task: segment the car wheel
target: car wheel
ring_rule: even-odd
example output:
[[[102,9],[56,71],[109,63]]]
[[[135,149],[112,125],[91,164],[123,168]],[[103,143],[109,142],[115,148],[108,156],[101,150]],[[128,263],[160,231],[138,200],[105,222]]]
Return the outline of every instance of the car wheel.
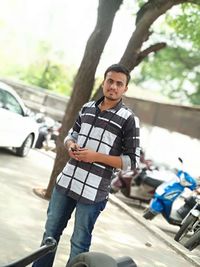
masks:
[[[19,157],[23,157],[27,156],[32,146],[33,140],[33,136],[31,133],[25,140],[22,145],[21,147],[15,149],[16,153],[16,155],[21,156]]]

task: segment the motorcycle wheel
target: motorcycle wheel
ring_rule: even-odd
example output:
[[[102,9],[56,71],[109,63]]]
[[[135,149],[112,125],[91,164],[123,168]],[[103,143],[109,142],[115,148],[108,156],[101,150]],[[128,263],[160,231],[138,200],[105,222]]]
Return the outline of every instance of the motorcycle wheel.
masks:
[[[192,235],[190,239],[189,239],[185,242],[184,246],[191,251],[197,247],[199,244],[200,246],[200,230],[197,231]]]
[[[191,226],[196,222],[197,218],[195,217],[191,214],[190,214],[186,220],[182,225],[176,234],[174,238],[174,240],[178,242],[185,236],[186,236]]]

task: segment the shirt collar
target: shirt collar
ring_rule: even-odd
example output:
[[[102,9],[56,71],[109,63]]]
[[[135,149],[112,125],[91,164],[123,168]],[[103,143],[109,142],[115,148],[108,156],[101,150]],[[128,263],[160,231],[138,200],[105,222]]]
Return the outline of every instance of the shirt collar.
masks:
[[[123,103],[122,102],[122,98],[115,106],[110,109],[111,110],[116,110],[116,111],[120,109],[122,107]],[[102,97],[96,101],[95,106],[98,107],[100,103],[104,100],[104,96]]]

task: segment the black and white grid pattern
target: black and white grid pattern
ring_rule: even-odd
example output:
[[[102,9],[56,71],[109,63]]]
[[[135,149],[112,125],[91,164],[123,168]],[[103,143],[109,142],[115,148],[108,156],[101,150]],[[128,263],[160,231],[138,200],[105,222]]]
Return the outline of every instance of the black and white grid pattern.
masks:
[[[130,168],[135,168],[136,164],[136,159],[139,155],[139,120],[130,109],[129,109],[120,101],[114,108],[101,112],[98,106],[104,98],[102,98],[96,102],[89,102],[84,105],[73,127],[70,131],[66,139],[73,139],[78,143],[80,147],[86,147],[101,153],[122,157],[123,169]],[[76,161],[75,159],[70,159],[63,170],[57,178],[57,189],[67,192],[67,195],[83,203],[89,204],[101,201],[108,197],[108,196],[113,168],[107,165],[95,163],[88,163]]]

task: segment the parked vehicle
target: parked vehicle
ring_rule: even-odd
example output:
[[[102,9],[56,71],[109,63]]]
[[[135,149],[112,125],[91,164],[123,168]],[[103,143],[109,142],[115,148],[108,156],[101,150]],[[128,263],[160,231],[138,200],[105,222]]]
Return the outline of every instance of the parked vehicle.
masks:
[[[0,82],[0,147],[7,147],[11,148],[19,156],[24,157],[28,155],[29,151],[35,144],[35,142],[38,136],[38,126],[34,119],[31,115],[31,111],[26,107],[24,103],[20,97],[11,86],[9,86],[4,83]]]
[[[196,248],[196,247],[200,245],[200,229],[199,220],[198,223],[198,230],[194,232],[194,234],[188,239],[184,245],[185,247],[191,251]]]
[[[141,154],[139,168],[135,170],[129,170],[116,172],[113,176],[111,183],[111,193],[116,193],[120,191],[123,195],[134,200],[139,200],[140,202],[149,203],[153,196],[154,196],[155,190],[158,186],[168,179],[170,173],[165,170],[158,170],[158,168],[154,166],[151,160],[145,159],[143,151]]]
[[[67,266],[72,267],[79,267],[83,266],[94,267],[98,267],[102,266],[102,261],[104,264],[104,266],[109,267],[114,267],[112,266],[121,267],[137,267],[137,265],[133,259],[129,256],[123,256],[116,258],[116,259],[107,254],[100,252],[83,252],[85,253],[81,253],[75,257],[74,258]],[[48,237],[45,241],[43,245],[38,249],[27,256],[8,264],[0,267],[24,267],[29,266],[35,261],[46,255],[55,251],[57,247],[57,243],[56,240],[51,237]]]
[[[200,229],[200,195],[195,195],[197,196],[191,196],[190,198],[192,205],[192,207],[187,215],[182,221],[181,224],[179,231],[176,234],[174,238],[176,241],[181,242],[185,237],[190,236],[190,237],[183,245],[190,250],[192,250],[197,247],[200,243],[200,235],[198,232]]]
[[[140,162],[139,167],[135,171],[131,170],[121,171],[114,173],[113,178],[111,182],[111,193],[116,193],[120,191],[123,195],[134,200],[139,200],[140,202],[149,203],[154,196],[156,188],[164,182],[171,180],[175,175],[173,171],[163,166],[155,166],[151,160],[145,158],[145,154],[142,150],[140,157]]]
[[[111,193],[115,193],[120,191],[123,195],[134,200],[138,200],[145,203],[149,203],[149,202],[152,198],[155,192],[155,190],[163,181],[153,177],[153,176],[150,175],[154,172],[153,171],[148,174],[148,171],[144,168],[140,170],[137,170],[137,174],[133,171],[120,171],[116,173],[111,183]]]
[[[186,172],[181,169],[176,174],[172,180],[167,182],[162,183],[156,190],[154,196],[151,201],[149,206],[144,212],[143,217],[149,220],[153,219],[157,214],[162,214],[165,219],[170,223],[176,225],[180,225],[180,217],[177,212],[176,214],[178,217],[172,217],[172,207],[174,202],[183,192],[185,188],[189,188],[190,190],[194,190],[197,186],[197,184],[196,179],[191,176]],[[181,158],[179,158],[179,162],[183,163]]]
[[[56,140],[59,134],[60,126],[61,128],[61,123],[58,122],[51,118],[47,116],[43,113],[38,113],[35,115],[35,119],[39,126],[39,135],[35,145],[35,147],[40,149],[43,148],[46,150],[48,150],[55,151],[56,145]]]

